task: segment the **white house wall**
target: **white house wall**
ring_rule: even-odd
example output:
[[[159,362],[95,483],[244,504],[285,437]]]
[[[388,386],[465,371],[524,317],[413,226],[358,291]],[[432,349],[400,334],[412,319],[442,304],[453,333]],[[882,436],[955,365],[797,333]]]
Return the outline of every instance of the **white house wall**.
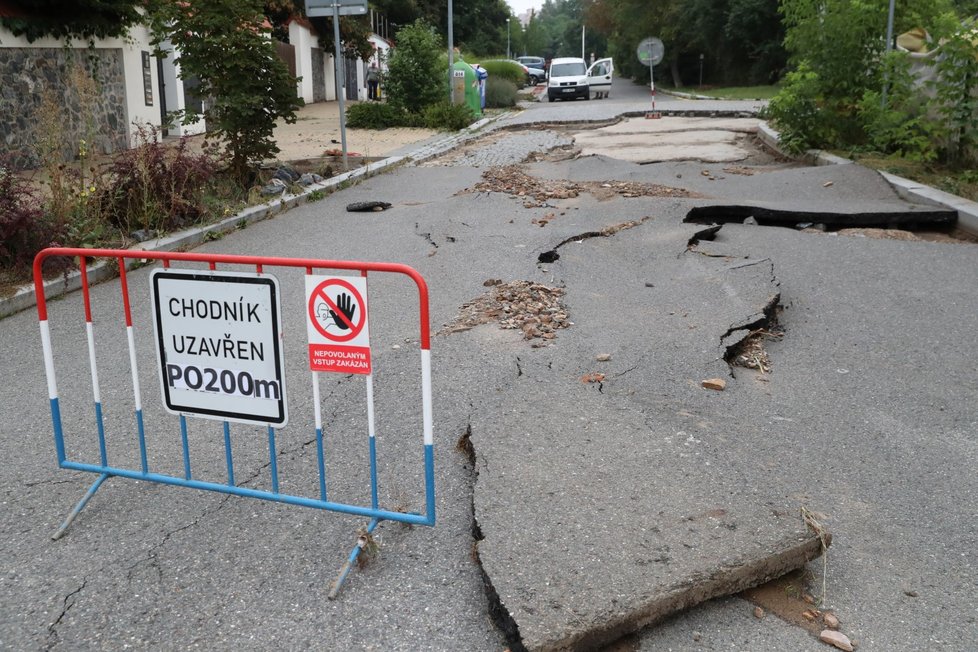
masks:
[[[183,109],[187,106],[179,59],[179,53],[174,50],[171,42],[167,40],[161,43],[161,49],[168,53],[162,61],[164,94],[165,94],[165,107],[168,113]],[[168,128],[168,135],[177,136],[189,136],[204,133],[205,129],[205,120],[201,118],[195,122],[187,124],[183,124],[179,121],[174,120]]]
[[[316,36],[306,27],[293,20],[289,25],[289,43],[295,47],[296,67],[296,75],[300,78],[297,84],[297,94],[307,103],[312,103],[314,99],[312,65],[312,48],[317,46]]]

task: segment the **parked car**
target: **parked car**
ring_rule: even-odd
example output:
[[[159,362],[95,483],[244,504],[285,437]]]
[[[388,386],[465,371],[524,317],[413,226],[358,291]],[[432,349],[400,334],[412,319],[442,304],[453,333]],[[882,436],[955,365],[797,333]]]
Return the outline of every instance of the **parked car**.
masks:
[[[515,59],[528,68],[537,68],[546,72],[547,68],[547,60],[542,57],[536,57],[522,56]]]
[[[544,69],[527,64],[522,64],[526,67],[531,84],[535,85],[541,83],[546,79],[546,73]]]
[[[559,99],[567,99],[582,98],[586,100],[590,99],[590,89],[587,64],[583,58],[554,58],[551,63],[548,76],[547,89],[548,101],[553,102]]]

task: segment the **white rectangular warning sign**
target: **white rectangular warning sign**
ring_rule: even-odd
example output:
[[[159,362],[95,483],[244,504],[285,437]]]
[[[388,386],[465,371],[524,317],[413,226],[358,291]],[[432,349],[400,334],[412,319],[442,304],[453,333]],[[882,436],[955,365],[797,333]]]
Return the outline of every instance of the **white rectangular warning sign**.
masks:
[[[365,277],[323,276],[306,275],[307,328],[309,341],[310,369],[316,371],[362,374],[371,374],[371,368],[367,300],[367,283]]]
[[[150,276],[158,359],[164,406],[170,413],[195,415],[208,418],[283,427],[288,420],[285,384],[280,299],[277,278],[264,274],[164,269],[154,269]]]

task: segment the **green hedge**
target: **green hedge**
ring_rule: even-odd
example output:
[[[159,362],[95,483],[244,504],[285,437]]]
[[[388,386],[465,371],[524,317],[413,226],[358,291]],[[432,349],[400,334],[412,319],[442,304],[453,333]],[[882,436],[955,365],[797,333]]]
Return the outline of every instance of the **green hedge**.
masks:
[[[517,63],[503,60],[491,60],[478,63],[489,73],[490,80],[494,77],[507,80],[514,84],[517,88],[521,88],[525,86],[527,82],[527,74],[521,65]]]
[[[486,94],[486,106],[489,108],[508,108],[516,105],[517,95],[517,87],[509,80],[491,76],[487,79]]]
[[[346,121],[348,126],[352,128],[375,129],[383,129],[391,127],[416,127],[421,125],[418,118],[385,102],[362,102],[364,103],[353,104],[348,107],[346,113]]]

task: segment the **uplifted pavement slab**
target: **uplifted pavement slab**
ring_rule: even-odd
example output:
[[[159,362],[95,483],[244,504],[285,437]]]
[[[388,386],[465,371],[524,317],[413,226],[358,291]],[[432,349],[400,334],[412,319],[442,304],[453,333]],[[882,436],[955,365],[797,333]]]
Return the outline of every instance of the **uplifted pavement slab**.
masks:
[[[759,121],[751,118],[734,118],[720,119],[672,117],[659,120],[649,120],[632,118],[592,130],[582,130],[574,133],[575,142],[584,156],[599,155],[640,163],[687,160],[698,160],[706,162],[731,162],[745,160],[750,154],[750,149],[741,145],[746,135],[756,132]]]
[[[562,286],[573,326],[558,333],[551,346],[533,349],[518,330],[500,331],[494,323],[445,336],[438,344],[454,360],[469,358],[479,370],[473,378],[470,366],[447,372],[454,391],[471,396],[467,429],[479,471],[473,501],[479,537],[478,556],[514,646],[533,650],[586,649],[602,645],[698,602],[753,586],[803,565],[822,551],[822,541],[804,525],[792,500],[760,499],[742,485],[737,466],[725,464],[723,433],[700,430],[684,410],[706,391],[698,385],[702,378],[727,373],[721,338],[734,327],[756,320],[779,291],[770,264],[735,268],[725,261],[685,253],[688,240],[698,227],[679,224],[667,202],[603,202],[583,196],[572,211],[533,233],[516,224],[502,231],[527,242],[563,242],[557,263],[538,266],[533,278],[553,276],[548,285]],[[640,407],[632,397],[610,391],[624,377],[638,378],[647,396],[668,396],[656,410]],[[609,226],[623,221],[641,222],[607,237],[593,237],[596,225]],[[614,351],[614,363],[596,362],[601,351]],[[659,216],[645,212],[657,205]]]
[[[528,169],[540,178],[580,181],[608,179],[649,182],[685,188],[700,196],[688,210],[686,219],[702,223],[738,221],[753,216],[760,222],[788,225],[803,222],[830,224],[836,226],[947,226],[956,220],[956,212],[903,200],[877,171],[856,165],[807,167],[736,166],[688,162],[648,165],[639,165],[616,158],[600,157],[536,163]]]

